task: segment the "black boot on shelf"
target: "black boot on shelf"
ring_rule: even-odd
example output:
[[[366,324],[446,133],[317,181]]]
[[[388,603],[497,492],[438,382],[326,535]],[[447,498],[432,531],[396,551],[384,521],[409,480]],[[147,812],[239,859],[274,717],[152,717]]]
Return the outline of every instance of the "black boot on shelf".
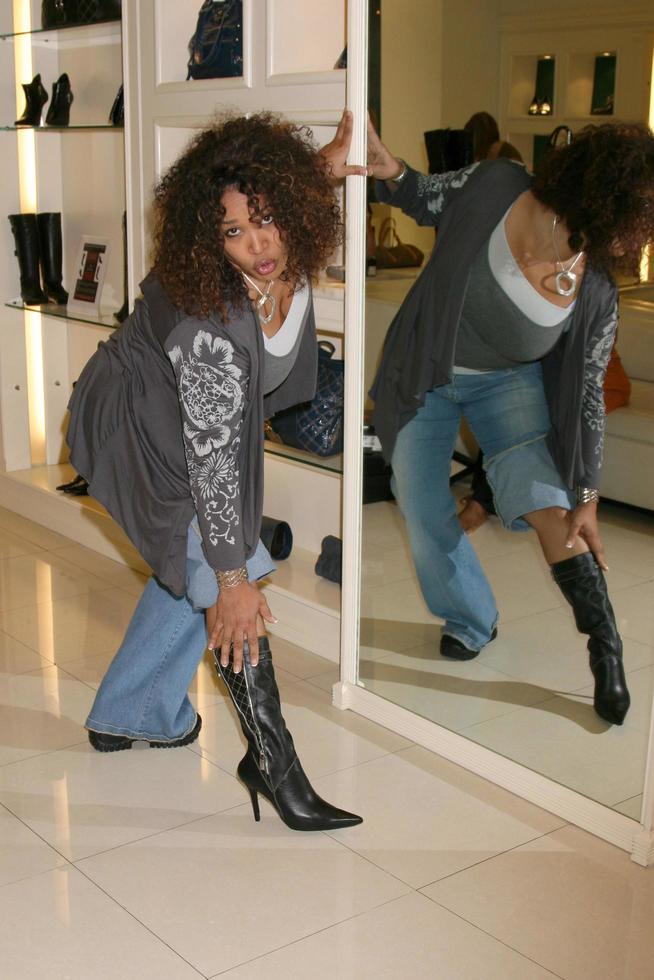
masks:
[[[111,108],[109,116],[109,121],[112,126],[121,127],[124,125],[124,91],[122,83],[119,88]]]
[[[126,212],[123,212],[122,224],[123,246],[123,273],[124,295],[124,300],[120,309],[114,313],[114,318],[118,323],[122,323],[129,315],[128,280],[128,275],[127,236],[127,219]]]
[[[554,564],[551,568],[554,579],[572,608],[578,630],[588,635],[589,664],[595,680],[594,707],[597,714],[611,724],[622,725],[630,705],[630,697],[627,687],[622,656],[622,645],[602,570],[591,553],[588,552]]]
[[[70,84],[69,76],[64,72],[53,85],[52,97],[45,121],[47,125],[55,127],[65,127],[69,125],[70,115],[70,107],[73,100],[73,95]]]
[[[51,301],[60,305],[66,305],[68,298],[68,293],[62,286],[62,240],[61,213],[39,213],[37,218],[44,288]]]
[[[39,269],[39,258],[40,254],[37,218],[35,214],[16,214],[8,216],[15,241],[15,253],[18,259],[20,274],[20,291],[23,302],[28,305],[39,305],[48,302],[47,297],[41,288]]]
[[[219,650],[214,653],[218,672],[226,684],[239,716],[240,723],[248,744],[248,750],[238,767],[237,774],[250,793],[255,820],[260,820],[258,797],[259,793],[270,802],[289,829],[301,831],[333,830],[353,826],[363,822],[361,817],[337,808],[322,800],[315,792],[302,768],[283,718],[268,639],[262,636],[259,640],[259,661],[256,667],[251,666],[247,644],[245,644],[243,670],[237,674],[233,672],[231,660],[228,667],[221,667]]]
[[[15,126],[30,126],[35,127],[41,125],[41,120],[43,107],[48,100],[48,94],[42,84],[40,73],[33,77],[32,83],[23,83],[22,87],[24,91],[26,100],[26,107],[21,117],[15,121]]]

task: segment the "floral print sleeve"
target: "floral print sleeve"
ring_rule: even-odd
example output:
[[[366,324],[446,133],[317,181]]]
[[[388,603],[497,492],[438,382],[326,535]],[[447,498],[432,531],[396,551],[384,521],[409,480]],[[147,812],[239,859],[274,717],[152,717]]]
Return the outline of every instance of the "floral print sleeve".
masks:
[[[196,327],[188,338],[181,329],[172,335],[171,341],[176,343],[167,352],[175,373],[182,419],[184,444],[191,491],[209,564],[216,570],[226,571],[242,567],[246,560],[243,533],[240,492],[239,449],[250,366],[228,339]]]
[[[599,488],[604,446],[605,414],[603,387],[607,367],[615,341],[618,319],[617,301],[608,315],[603,318],[593,332],[588,344],[586,352],[582,409],[582,452],[585,465],[585,475],[581,485],[592,488]]]
[[[475,163],[463,169],[439,174],[425,175],[407,166],[407,173],[395,191],[389,191],[385,182],[376,181],[376,189],[378,200],[383,203],[388,203],[400,208],[420,225],[437,226],[449,193],[459,190],[464,187],[471,175],[480,164]]]

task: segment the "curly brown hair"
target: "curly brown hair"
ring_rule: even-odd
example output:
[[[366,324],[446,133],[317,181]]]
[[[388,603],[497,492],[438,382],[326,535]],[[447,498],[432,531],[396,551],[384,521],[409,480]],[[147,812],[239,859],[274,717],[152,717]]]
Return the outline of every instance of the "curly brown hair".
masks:
[[[247,196],[251,215],[256,219],[262,216],[262,208],[273,217],[288,255],[283,278],[297,288],[316,275],[341,239],[342,232],[341,217],[326,162],[316,151],[310,128],[285,121],[267,111],[247,117],[231,115],[220,119],[197,135],[157,184],[154,194],[154,244],[153,269],[174,304],[185,312],[205,318],[217,312],[224,320],[228,306],[243,307],[248,296],[241,276],[225,256],[221,224],[226,212],[221,202],[224,191],[234,188]]]
[[[588,126],[575,135],[572,143],[547,153],[538,169],[531,189],[537,199],[564,220],[570,232],[569,245],[575,251],[584,250],[590,263],[610,275],[618,274],[637,275],[643,247],[654,240],[654,135],[645,125],[635,123]]]

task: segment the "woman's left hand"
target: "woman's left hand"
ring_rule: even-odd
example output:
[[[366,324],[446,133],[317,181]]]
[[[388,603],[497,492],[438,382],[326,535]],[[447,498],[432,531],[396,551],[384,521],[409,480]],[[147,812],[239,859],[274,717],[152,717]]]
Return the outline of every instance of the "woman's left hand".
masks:
[[[570,548],[574,547],[575,540],[580,537],[588,546],[599,565],[604,571],[608,571],[604,550],[599,532],[597,520],[597,504],[594,500],[587,503],[578,505],[568,516],[569,530],[566,547]]]
[[[333,179],[341,179],[347,176],[357,175],[367,177],[371,169],[365,166],[348,165],[346,161],[350,150],[353,124],[353,116],[351,111],[346,109],[343,113],[333,140],[322,148],[319,153],[327,162],[329,171]]]

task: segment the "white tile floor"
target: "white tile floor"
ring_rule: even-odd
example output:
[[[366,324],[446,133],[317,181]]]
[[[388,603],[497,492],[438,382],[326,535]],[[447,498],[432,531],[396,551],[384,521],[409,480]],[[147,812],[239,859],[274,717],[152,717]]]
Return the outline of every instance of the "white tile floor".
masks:
[[[457,663],[439,657],[440,623],[426,608],[412,567],[404,523],[394,502],[364,506],[363,523],[362,641],[360,679],[366,688],[633,818],[639,816],[654,684],[654,516],[603,503],[600,526],[610,567],[606,578],[622,635],[632,706],[623,727],[609,726],[596,716],[592,706],[593,683],[588,666],[584,639],[576,630],[571,611],[553,582],[534,534],[506,532],[494,518],[470,535],[491,584],[500,609],[499,636],[473,662]],[[317,680],[325,690],[335,678],[333,670]]]
[[[652,980],[654,976],[654,871],[634,866],[628,856],[364,719],[332,708],[328,692],[334,668],[318,657],[282,641],[273,642],[285,711],[310,776],[323,796],[364,814],[362,826],[334,834],[298,834],[287,830],[266,804],[256,825],[244,792],[232,773],[242,748],[233,716],[207,660],[201,665],[192,692],[205,717],[202,736],[194,746],[163,752],[146,749],[104,756],[91,750],[82,727],[93,694],[134,605],[142,578],[49,532],[0,509],[0,977],[4,980],[181,980],[217,977],[270,980],[527,980],[558,976],[567,980]],[[520,689],[511,716],[516,720],[534,700],[534,687],[555,683],[556,662],[551,676],[510,678],[500,650],[486,673]],[[466,719],[471,727],[493,726],[499,742],[507,714],[469,709]],[[420,650],[430,637],[418,624],[411,634],[411,661],[423,672],[430,661]],[[637,805],[636,793],[620,805],[630,816]],[[637,653],[644,642],[637,623],[632,637]],[[455,669],[446,678],[455,693],[461,679]],[[379,673],[396,665],[372,660]],[[482,688],[495,681],[479,677]]]

